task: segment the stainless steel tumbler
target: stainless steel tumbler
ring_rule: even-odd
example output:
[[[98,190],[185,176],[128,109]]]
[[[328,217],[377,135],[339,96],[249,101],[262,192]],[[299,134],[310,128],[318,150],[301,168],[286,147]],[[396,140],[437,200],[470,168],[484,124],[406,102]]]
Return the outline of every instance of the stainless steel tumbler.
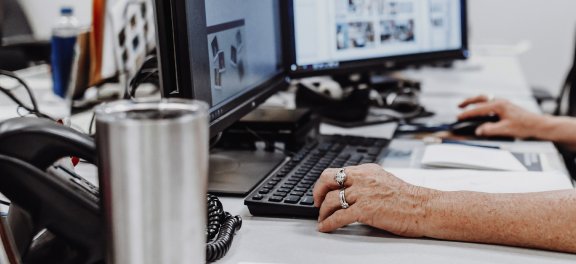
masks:
[[[208,108],[206,104],[196,101],[170,99],[159,102],[143,102],[121,101],[102,105],[96,108],[96,139],[99,158],[99,176],[103,201],[104,214],[106,218],[108,249],[107,263],[126,264],[158,264],[163,263],[178,264],[205,263],[206,201],[209,146]]]

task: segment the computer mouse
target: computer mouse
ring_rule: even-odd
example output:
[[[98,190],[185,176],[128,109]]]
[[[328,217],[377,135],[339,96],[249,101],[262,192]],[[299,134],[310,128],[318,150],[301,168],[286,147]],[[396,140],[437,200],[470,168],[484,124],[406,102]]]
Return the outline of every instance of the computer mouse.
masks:
[[[475,133],[478,127],[485,123],[490,122],[499,122],[500,118],[495,115],[490,116],[485,116],[475,117],[463,120],[458,121],[450,125],[450,132],[455,135],[462,136],[475,136]]]

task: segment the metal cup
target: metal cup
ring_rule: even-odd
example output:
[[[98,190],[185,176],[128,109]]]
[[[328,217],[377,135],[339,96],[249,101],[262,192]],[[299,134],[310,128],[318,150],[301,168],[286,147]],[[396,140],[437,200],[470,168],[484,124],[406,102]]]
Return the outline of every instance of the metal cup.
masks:
[[[206,201],[209,146],[208,107],[204,102],[170,99],[157,102],[145,102],[121,101],[102,105],[96,108],[96,140],[99,158],[99,176],[107,229],[108,252],[107,263],[129,264],[168,263],[174,264],[205,263],[206,221]]]

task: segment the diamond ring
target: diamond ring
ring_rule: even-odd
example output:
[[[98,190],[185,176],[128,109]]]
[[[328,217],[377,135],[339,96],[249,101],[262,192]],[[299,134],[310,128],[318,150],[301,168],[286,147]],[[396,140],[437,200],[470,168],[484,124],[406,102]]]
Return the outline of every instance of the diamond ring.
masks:
[[[334,177],[335,181],[337,182],[340,187],[344,187],[344,183],[346,179],[347,176],[344,170],[344,168],[341,168],[336,174]]]

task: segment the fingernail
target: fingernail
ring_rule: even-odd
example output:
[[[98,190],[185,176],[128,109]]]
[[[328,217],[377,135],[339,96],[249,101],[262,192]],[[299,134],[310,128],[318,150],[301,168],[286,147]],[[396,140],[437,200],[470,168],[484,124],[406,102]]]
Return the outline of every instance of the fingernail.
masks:
[[[476,129],[475,133],[477,136],[481,136],[482,134],[482,129],[478,128],[479,129]]]
[[[321,231],[323,226],[323,223],[320,222],[317,226],[318,231]]]

